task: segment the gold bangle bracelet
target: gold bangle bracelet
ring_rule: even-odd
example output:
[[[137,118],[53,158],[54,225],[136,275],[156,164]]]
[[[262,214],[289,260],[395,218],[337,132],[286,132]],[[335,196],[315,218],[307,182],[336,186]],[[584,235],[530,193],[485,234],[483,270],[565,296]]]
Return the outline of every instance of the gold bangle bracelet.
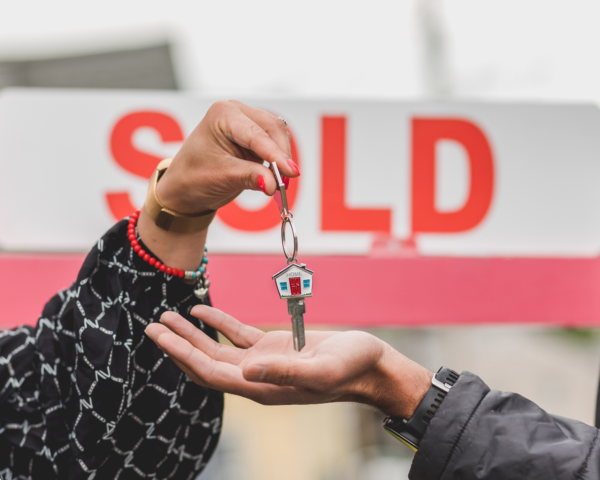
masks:
[[[156,189],[158,182],[172,162],[172,159],[166,159],[160,162],[150,179],[144,208],[148,214],[159,228],[170,232],[179,233],[193,233],[201,231],[208,227],[216,214],[216,210],[209,210],[194,214],[184,214],[171,209],[162,204],[158,198],[156,193]]]

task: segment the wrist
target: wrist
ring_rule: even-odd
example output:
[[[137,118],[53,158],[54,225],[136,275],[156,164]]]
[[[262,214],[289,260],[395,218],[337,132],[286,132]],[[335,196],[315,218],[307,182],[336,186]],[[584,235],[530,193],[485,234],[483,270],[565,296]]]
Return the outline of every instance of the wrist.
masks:
[[[172,163],[162,176],[160,180],[156,185],[156,195],[162,204],[172,210],[185,214],[193,214],[199,211],[205,210],[202,205],[194,204],[194,200],[189,197],[189,192],[193,191],[193,186],[188,184],[189,179],[184,175],[180,175],[176,164]]]
[[[386,344],[386,348],[378,364],[378,381],[371,394],[370,404],[381,410],[384,414],[409,419],[412,415],[430,387],[433,373],[398,352]]]
[[[198,232],[190,233],[178,233],[169,231],[159,228],[148,214],[144,208],[141,212],[138,222],[138,229],[139,235],[144,243],[160,260],[163,263],[182,270],[195,270],[201,262],[204,255],[204,246],[205,246],[208,228]]]

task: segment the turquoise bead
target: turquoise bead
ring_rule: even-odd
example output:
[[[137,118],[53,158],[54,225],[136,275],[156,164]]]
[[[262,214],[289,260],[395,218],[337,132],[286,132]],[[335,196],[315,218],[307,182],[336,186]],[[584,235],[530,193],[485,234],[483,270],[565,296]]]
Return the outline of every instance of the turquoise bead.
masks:
[[[197,273],[195,272],[193,272],[192,277],[194,279],[198,278],[197,277]]]
[[[208,250],[206,246],[205,245],[204,251],[207,252],[207,250]]]
[[[202,274],[203,273],[206,271],[205,267],[201,266],[200,268],[199,266],[199,270]]]
[[[202,261],[202,263],[207,264],[208,262],[208,258],[206,257],[204,257]]]

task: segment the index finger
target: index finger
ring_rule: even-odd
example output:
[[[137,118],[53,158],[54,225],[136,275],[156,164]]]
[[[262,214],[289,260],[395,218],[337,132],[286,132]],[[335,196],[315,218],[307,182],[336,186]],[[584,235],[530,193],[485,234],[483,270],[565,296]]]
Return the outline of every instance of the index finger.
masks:
[[[259,125],[274,141],[279,147],[282,150],[291,158],[291,141],[287,126],[282,119],[264,110],[252,107],[236,100],[229,100],[248,117]],[[292,175],[295,173],[287,161],[285,165],[280,165],[280,170],[287,175]]]
[[[196,382],[213,389],[246,397],[260,402],[270,397],[275,398],[276,394],[283,389],[269,384],[259,384],[247,381],[243,376],[240,368],[231,364],[214,360],[200,350],[196,349],[186,340],[169,331],[159,334],[154,340],[165,353],[181,367],[186,367],[184,371]]]
[[[230,103],[231,107],[238,113],[234,115],[224,115],[225,120],[219,124],[219,128],[228,139],[242,147],[253,151],[256,155],[270,163],[276,162],[288,177],[296,177],[300,174],[293,170],[288,160],[291,160],[290,155],[279,146],[259,124],[254,121],[232,103]]]
[[[231,363],[237,365],[245,356],[246,350],[223,344],[218,343],[201,330],[197,328],[190,322],[177,313],[170,311],[166,311],[161,316],[160,320],[162,324],[166,325],[169,329],[189,342],[196,348],[202,351],[215,360]]]
[[[197,305],[192,308],[190,313],[223,334],[227,338],[237,347],[245,348],[249,348],[261,339],[266,333],[256,328],[244,324],[227,314],[217,309],[204,305]]]

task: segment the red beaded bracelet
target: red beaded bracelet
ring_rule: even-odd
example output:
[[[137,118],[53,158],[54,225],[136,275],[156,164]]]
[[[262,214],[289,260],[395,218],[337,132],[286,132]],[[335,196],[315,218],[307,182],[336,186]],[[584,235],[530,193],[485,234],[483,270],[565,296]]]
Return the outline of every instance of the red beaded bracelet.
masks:
[[[206,269],[206,265],[208,262],[206,255],[206,247],[202,262],[197,271],[186,271],[171,267],[163,264],[144,250],[139,243],[136,231],[136,227],[141,211],[139,209],[131,215],[128,224],[127,236],[134,251],[146,262],[158,269],[158,270],[167,274],[191,280],[198,279],[201,284],[199,291],[205,291],[204,295],[200,297],[198,293],[195,294],[202,299],[206,294],[210,285],[209,275]]]

